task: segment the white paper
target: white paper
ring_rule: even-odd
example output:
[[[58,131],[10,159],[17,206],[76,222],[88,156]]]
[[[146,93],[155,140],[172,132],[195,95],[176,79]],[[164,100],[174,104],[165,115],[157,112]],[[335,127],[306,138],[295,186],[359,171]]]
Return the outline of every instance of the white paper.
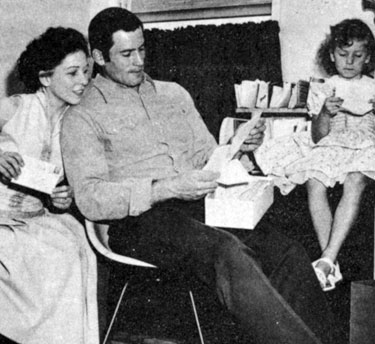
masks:
[[[220,184],[225,185],[231,185],[248,183],[249,181],[249,175],[247,171],[239,160],[235,159],[234,159],[225,164],[222,168],[220,172],[220,176],[218,180],[216,181]]]
[[[214,195],[216,199],[233,199],[245,201],[251,201],[257,198],[263,191],[266,187],[270,185],[271,181],[267,180],[255,180],[251,176],[247,176],[247,183],[242,185],[238,185],[235,187],[227,187],[219,186],[216,190]]]
[[[248,121],[241,125],[236,132],[231,142],[231,148],[232,158],[239,151],[241,146],[247,138],[250,132],[255,126],[259,120],[261,116],[262,112],[262,110],[254,110],[252,113],[252,118]]]
[[[229,117],[225,117],[222,122],[221,127],[220,125],[219,140],[219,144],[221,145],[225,145],[229,143],[234,134],[234,124],[235,118]]]
[[[240,92],[240,86],[239,84],[235,84],[234,87],[235,92],[235,96],[237,107],[241,107]]]
[[[242,82],[241,87],[241,102],[244,108],[245,107],[250,108],[254,108],[256,104],[258,92],[258,88],[259,86],[257,82],[255,81],[250,81],[246,80]]]
[[[273,108],[285,108],[288,106],[290,99],[292,91],[292,84],[288,82],[284,82],[282,87],[277,86],[273,86],[273,90],[270,103],[270,107]]]
[[[297,101],[298,95],[297,97],[298,89],[297,85],[292,85],[291,94],[290,99],[288,104],[288,108],[293,109],[297,105]]]
[[[233,158],[238,152],[241,146],[247,138],[250,132],[255,126],[262,114],[262,110],[255,110],[252,114],[252,119],[245,122],[239,127],[231,141],[231,144],[221,145],[216,148],[207,163],[202,170],[208,170],[223,173],[223,169],[227,167],[228,171],[224,171],[225,175],[225,179],[222,179],[222,183],[228,185],[233,185],[243,183],[243,175],[248,173],[239,161],[240,168],[236,162],[231,166],[228,167]],[[244,170],[239,173],[238,169]],[[234,174],[229,177],[230,172]]]
[[[256,104],[258,92],[258,89],[259,85],[257,81],[243,80],[240,84],[236,84],[234,85],[236,97],[237,105],[237,107],[254,108]]]
[[[225,164],[227,164],[233,157],[233,155],[231,155],[231,151],[230,149],[231,145],[227,144],[229,145],[226,145],[218,146],[214,151],[210,158],[204,167],[203,170],[207,170],[217,172],[221,172],[221,171]]]
[[[370,102],[371,99],[374,98],[375,90],[371,89],[372,90],[366,90],[357,88],[352,88],[348,90],[344,90],[336,89],[336,96],[343,99],[343,103],[341,106],[341,108],[353,114],[359,115],[363,115],[373,110],[373,106]]]
[[[43,161],[33,158],[26,156],[22,156],[25,165],[22,167],[21,172],[17,179],[12,178],[11,182],[15,184],[27,187],[44,193],[51,194],[58,182],[62,179],[63,173],[62,169],[51,163]]]
[[[311,82],[310,85],[307,101],[307,107],[310,113],[314,115],[319,115],[322,109],[325,102],[326,98],[331,96],[334,94],[334,90],[332,86],[326,83],[318,82]]]
[[[258,79],[254,81],[247,80],[243,80],[240,85],[239,83],[234,85],[237,107],[252,108],[267,108],[269,100],[268,95],[269,82],[266,82]]]
[[[266,108],[268,107],[269,99],[268,92],[269,86],[269,82],[262,81],[260,80],[256,80],[258,83],[259,87],[258,89],[258,93],[256,105],[257,108]]]
[[[307,123],[305,118],[296,118],[292,117],[290,118],[275,118],[272,123],[272,138],[275,138],[283,136],[288,136],[298,132],[305,131],[307,128]]]

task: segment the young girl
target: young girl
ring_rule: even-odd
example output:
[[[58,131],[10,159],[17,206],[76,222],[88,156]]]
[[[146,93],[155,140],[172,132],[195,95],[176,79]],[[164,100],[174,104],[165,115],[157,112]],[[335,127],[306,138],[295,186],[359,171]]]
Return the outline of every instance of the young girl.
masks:
[[[312,116],[311,134],[296,135],[292,137],[272,140],[260,147],[256,155],[258,164],[265,174],[273,175],[277,184],[283,193],[288,193],[295,185],[306,183],[307,187],[309,208],[322,252],[321,258],[313,262],[313,267],[324,291],[334,289],[336,283],[342,279],[337,259],[338,253],[358,214],[361,197],[366,185],[368,178],[375,179],[375,116],[373,112],[372,98],[375,98],[375,82],[368,74],[374,70],[375,54],[375,41],[373,35],[367,25],[358,19],[347,19],[332,27],[330,34],[322,44],[318,52],[318,61],[322,67],[331,77],[321,84],[312,85],[309,94],[308,107]],[[337,182],[343,185],[343,194],[336,210],[332,215],[327,196],[327,188],[334,186]]]

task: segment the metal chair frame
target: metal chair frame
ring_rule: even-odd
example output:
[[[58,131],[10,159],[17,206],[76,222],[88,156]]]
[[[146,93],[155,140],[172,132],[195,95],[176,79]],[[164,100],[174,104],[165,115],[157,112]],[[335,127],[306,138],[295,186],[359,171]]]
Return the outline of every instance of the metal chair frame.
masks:
[[[95,223],[88,220],[85,220],[86,231],[89,239],[94,248],[102,255],[108,259],[125,265],[142,267],[147,268],[156,268],[158,267],[149,263],[113,252],[109,246],[108,225],[104,224]],[[102,344],[106,344],[123,298],[130,281],[126,281],[120,295],[119,300],[118,300],[104,339]],[[191,290],[189,290],[189,294],[193,309],[194,316],[201,344],[204,344],[204,341],[196,308],[193,294]]]

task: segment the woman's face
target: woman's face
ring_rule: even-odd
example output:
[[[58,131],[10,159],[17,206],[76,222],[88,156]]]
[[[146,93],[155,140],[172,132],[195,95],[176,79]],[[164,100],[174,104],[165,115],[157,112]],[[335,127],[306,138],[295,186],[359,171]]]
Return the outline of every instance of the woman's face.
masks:
[[[89,79],[89,67],[87,57],[83,51],[77,51],[66,56],[62,62],[54,69],[51,75],[47,77],[47,84],[43,82],[50,96],[54,97],[57,104],[65,105],[67,104],[74,105],[79,103],[81,99],[86,86],[87,86]]]

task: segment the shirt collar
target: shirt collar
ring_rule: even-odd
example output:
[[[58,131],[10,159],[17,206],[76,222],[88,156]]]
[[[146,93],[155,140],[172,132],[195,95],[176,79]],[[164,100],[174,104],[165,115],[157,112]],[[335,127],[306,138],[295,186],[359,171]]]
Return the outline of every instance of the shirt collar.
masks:
[[[117,94],[122,93],[127,90],[132,88],[118,83],[110,79],[104,77],[100,74],[98,74],[93,81],[93,86],[99,90],[103,97],[106,102],[107,102]],[[144,73],[144,79],[140,85],[139,91],[141,92],[146,89],[152,88],[156,92],[155,82],[148,74]]]

